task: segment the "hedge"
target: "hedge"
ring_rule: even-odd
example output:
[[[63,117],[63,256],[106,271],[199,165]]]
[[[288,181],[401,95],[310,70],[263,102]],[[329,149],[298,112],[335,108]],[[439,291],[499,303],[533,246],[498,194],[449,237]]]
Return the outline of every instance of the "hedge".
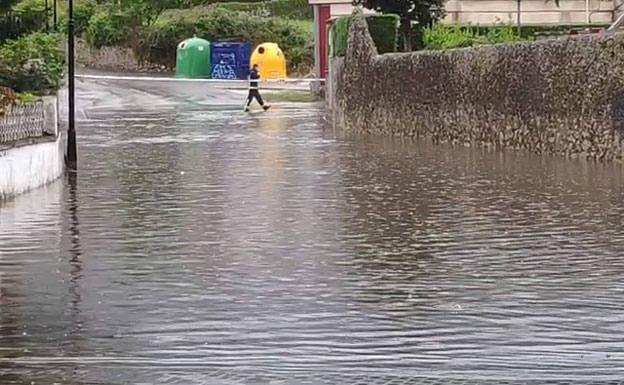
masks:
[[[399,28],[400,18],[396,15],[369,15],[366,19],[371,36],[380,54],[388,53],[397,51],[399,35]],[[331,42],[332,41],[333,56],[344,56],[346,52],[348,31],[349,27],[349,17],[341,17],[336,20],[332,28]]]

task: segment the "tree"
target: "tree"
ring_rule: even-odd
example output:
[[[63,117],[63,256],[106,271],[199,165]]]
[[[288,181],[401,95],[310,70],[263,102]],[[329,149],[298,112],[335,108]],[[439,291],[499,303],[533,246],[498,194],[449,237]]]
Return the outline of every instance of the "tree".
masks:
[[[18,1],[16,0],[0,0],[0,12],[5,12],[11,9],[13,5]]]
[[[414,34],[420,42],[422,38],[422,33],[425,28],[430,26],[445,15],[444,6],[444,0],[354,0],[354,5],[362,5],[367,8],[384,13],[389,13],[398,15],[401,20],[400,28],[404,51],[412,51],[412,41]]]
[[[177,8],[181,8],[187,5],[188,0],[117,0],[119,8],[125,12],[140,24],[145,25],[152,25],[166,9]]]

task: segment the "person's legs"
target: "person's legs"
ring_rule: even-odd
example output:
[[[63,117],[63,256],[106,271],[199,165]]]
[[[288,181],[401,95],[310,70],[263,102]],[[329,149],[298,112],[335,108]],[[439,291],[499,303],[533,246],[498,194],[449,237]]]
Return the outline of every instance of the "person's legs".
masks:
[[[258,102],[262,107],[265,111],[269,109],[270,107],[270,105],[264,103],[264,102],[259,92],[259,91],[256,90],[255,97]]]
[[[249,90],[248,96],[245,104],[244,111],[248,111],[251,103],[254,97],[253,92],[252,90]]]
[[[256,90],[254,96],[260,105],[260,106],[264,106],[264,102],[259,92],[259,91]]]

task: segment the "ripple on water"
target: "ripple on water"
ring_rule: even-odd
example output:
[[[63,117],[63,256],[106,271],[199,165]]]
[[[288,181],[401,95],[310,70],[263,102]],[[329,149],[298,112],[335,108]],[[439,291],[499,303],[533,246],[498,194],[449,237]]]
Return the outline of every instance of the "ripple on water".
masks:
[[[318,110],[301,108],[245,116],[238,111],[206,111],[191,105],[173,107],[86,109],[79,136],[81,163],[76,185],[66,180],[4,203],[0,209],[0,376],[1,383],[187,383],[310,383],[312,376],[317,383],[511,383],[527,381],[617,380],[622,378],[623,284],[622,178],[618,168],[516,154],[501,154],[379,138],[339,136],[322,125]]]

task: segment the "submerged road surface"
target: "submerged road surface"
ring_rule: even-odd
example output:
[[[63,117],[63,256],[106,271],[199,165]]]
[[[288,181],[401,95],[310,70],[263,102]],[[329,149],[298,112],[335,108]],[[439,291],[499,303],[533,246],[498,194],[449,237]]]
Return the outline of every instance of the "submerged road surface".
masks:
[[[624,378],[624,201],[622,172],[619,167],[510,153],[503,154],[396,140],[342,135],[323,125],[319,105],[278,105],[268,114],[242,114],[240,93],[176,86],[96,81],[79,82],[78,132],[80,167],[77,179],[65,179],[0,205],[0,384],[508,384],[553,384],[616,383]]]

